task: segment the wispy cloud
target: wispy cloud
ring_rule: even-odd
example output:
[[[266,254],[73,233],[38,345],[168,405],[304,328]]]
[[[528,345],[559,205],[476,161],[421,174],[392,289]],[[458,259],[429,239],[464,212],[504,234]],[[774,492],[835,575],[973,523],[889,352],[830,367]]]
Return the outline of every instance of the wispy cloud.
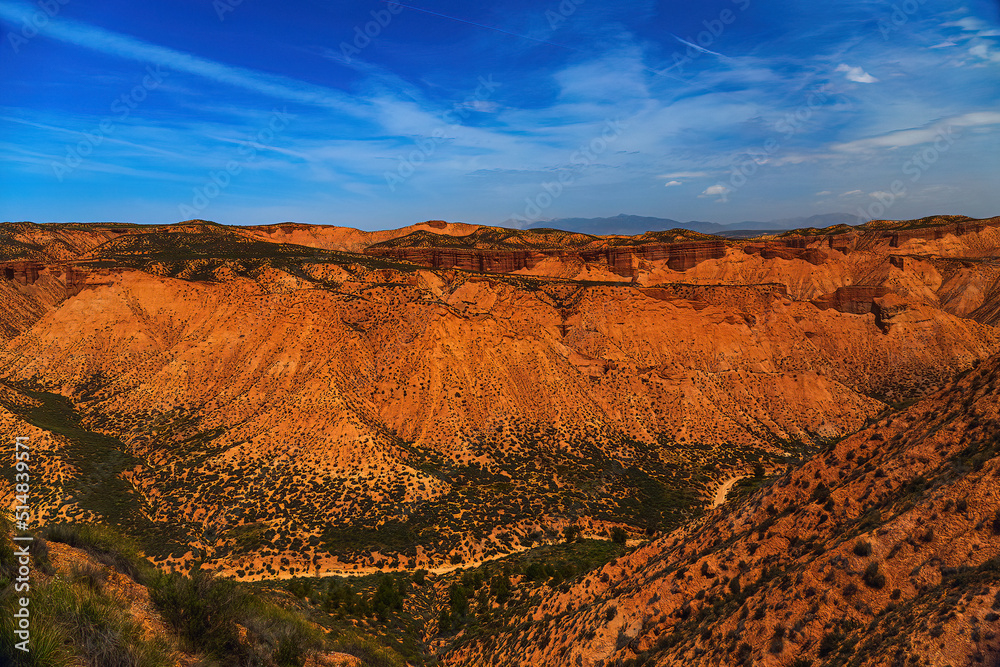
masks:
[[[660,175],[659,178],[671,179],[690,178],[697,178],[706,177],[710,174],[704,171],[683,171],[679,172],[676,172]]]
[[[338,91],[289,78],[225,64],[187,53],[147,42],[133,37],[67,18],[57,17],[38,26],[40,33],[57,40],[102,53],[145,63],[157,63],[171,71],[180,71],[200,76],[213,81],[286,101],[331,108],[339,111],[362,115],[365,111],[357,101]],[[21,24],[32,20],[38,8],[29,4],[0,1],[0,17],[15,24]]]
[[[712,55],[722,58],[726,57],[723,54],[713,51],[701,46],[684,39],[676,35],[672,35],[674,39],[683,44],[700,52],[706,53]]]
[[[1000,112],[990,111],[981,111],[945,118],[918,128],[903,129],[876,136],[833,145],[834,150],[845,152],[856,152],[883,149],[891,150],[931,142],[959,128],[994,125],[1000,124]]]

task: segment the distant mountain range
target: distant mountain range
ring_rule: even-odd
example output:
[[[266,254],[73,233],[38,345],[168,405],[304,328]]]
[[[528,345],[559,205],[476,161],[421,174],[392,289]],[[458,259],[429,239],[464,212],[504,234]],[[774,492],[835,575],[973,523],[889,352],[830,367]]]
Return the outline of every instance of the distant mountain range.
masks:
[[[803,217],[789,218],[766,222],[754,221],[726,224],[702,221],[693,221],[683,222],[665,218],[620,214],[614,217],[594,218],[562,218],[532,223],[528,228],[551,228],[597,235],[636,235],[651,231],[658,231],[678,228],[687,229],[704,233],[725,235],[746,230],[763,231],[776,231],[810,227],[821,228],[839,224],[860,224],[866,221],[854,215],[843,213],[832,213]]]

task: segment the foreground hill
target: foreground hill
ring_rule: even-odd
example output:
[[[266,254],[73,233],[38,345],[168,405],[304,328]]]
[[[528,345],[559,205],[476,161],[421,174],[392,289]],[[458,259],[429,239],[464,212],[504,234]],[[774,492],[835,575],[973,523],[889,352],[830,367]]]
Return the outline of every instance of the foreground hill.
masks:
[[[1000,358],[993,357],[944,390],[827,448],[802,465],[781,474],[748,498],[725,507],[590,574],[570,588],[550,593],[527,616],[511,618],[506,631],[461,642],[443,661],[450,665],[849,665],[995,665],[1000,655]]]
[[[157,571],[136,553],[134,545],[122,534],[102,526],[50,525],[30,543],[31,588],[15,590],[12,584],[25,563],[14,551],[25,543],[11,541],[11,524],[0,514],[0,665],[180,667],[403,667],[403,657],[325,614],[315,613],[284,591],[254,589],[198,572],[191,577]],[[16,647],[14,614],[21,609],[20,596],[28,596],[31,626],[27,653]]]
[[[377,243],[407,249],[409,236],[440,250],[560,244],[569,255],[548,258],[569,265],[577,248],[656,267],[642,279],[589,280],[428,267],[373,252],[375,240],[361,254],[333,248],[344,228],[238,228],[197,221],[159,227],[15,224],[0,227],[10,249],[0,282],[4,330],[0,354],[0,433],[31,435],[40,453],[39,519],[112,522],[143,538],[145,552],[167,567],[204,566],[243,579],[400,569],[455,567],[517,552],[576,523],[593,536],[621,527],[634,537],[668,531],[704,510],[723,481],[762,466],[771,470],[877,419],[889,406],[918,398],[1000,349],[1000,334],[980,315],[995,298],[993,223],[948,219],[896,224],[890,231],[816,230],[742,245],[685,232],[606,238],[551,232],[461,228],[435,223]],[[723,251],[715,260],[676,250],[705,243]],[[899,258],[892,250],[920,241],[922,259]],[[636,248],[665,248],[666,259],[639,260]],[[844,234],[861,250],[838,251]],[[7,475],[1,489],[6,500],[14,494]],[[910,232],[935,236],[901,241]]]

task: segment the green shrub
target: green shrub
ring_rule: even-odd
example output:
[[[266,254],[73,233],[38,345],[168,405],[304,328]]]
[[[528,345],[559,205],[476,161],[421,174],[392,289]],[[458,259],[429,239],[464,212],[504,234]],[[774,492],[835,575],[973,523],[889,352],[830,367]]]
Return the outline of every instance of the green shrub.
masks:
[[[570,525],[563,528],[562,533],[564,539],[567,543],[576,541],[580,536],[582,532],[582,527],[575,525]]]
[[[30,551],[32,558],[36,568],[43,573],[52,576],[55,572],[51,563],[48,545],[45,539],[40,536],[36,536],[31,544]]]
[[[496,600],[498,604],[503,605],[509,600],[511,592],[511,583],[508,576],[502,573],[494,576],[490,583],[490,595]]]
[[[256,597],[235,582],[216,578],[210,574],[196,570],[191,577],[157,572],[149,584],[151,598],[165,620],[194,651],[206,653],[227,665],[241,666],[262,664],[270,660],[282,665],[302,665],[307,653],[322,647],[322,641],[317,632],[301,617]],[[246,641],[241,640],[239,626],[246,629]]]
[[[33,619],[30,658],[28,662],[7,662],[3,664],[56,665],[81,664],[108,667],[166,667],[173,664],[164,641],[145,641],[143,630],[120,601],[103,592],[91,590],[87,585],[56,580],[47,584],[36,584],[32,586]],[[0,648],[1,656],[6,648]]]
[[[99,592],[103,590],[108,578],[108,571],[104,568],[92,564],[88,562],[79,564],[75,563],[71,565],[70,572],[70,580],[76,583],[80,583],[86,586],[91,590],[95,592]]]
[[[359,658],[363,667],[403,667],[403,662],[386,649],[367,637],[352,633],[339,635],[335,640],[330,642],[329,649],[333,651],[347,654]]]
[[[139,555],[139,550],[135,543],[118,532],[108,527],[95,524],[49,524],[42,532],[46,539],[84,550],[100,562],[130,577],[138,583],[145,583],[153,567]]]

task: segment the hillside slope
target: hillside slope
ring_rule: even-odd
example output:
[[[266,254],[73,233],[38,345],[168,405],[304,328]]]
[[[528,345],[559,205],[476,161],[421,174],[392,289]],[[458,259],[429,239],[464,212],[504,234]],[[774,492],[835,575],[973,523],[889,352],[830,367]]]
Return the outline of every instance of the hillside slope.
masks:
[[[997,329],[886,288],[860,288],[829,299],[805,300],[782,284],[686,282],[706,261],[656,286],[420,268],[406,261],[249,237],[243,230],[193,220],[181,225],[119,229],[72,260],[48,260],[0,281],[8,322],[0,352],[0,426],[5,436],[31,431],[45,451],[46,472],[37,489],[41,519],[112,522],[147,540],[144,549],[164,564],[187,568],[197,563],[246,580],[377,567],[403,569],[481,560],[511,553],[534,534],[556,534],[572,522],[598,533],[620,525],[633,535],[658,534],[701,512],[714,496],[717,483],[762,464],[771,469],[867,424],[891,405],[920,397],[1000,348]],[[42,226],[48,235],[79,234],[77,227]],[[752,257],[774,267],[800,261]],[[645,239],[654,248],[666,239],[656,233]],[[14,489],[3,480],[0,493],[8,499]],[[614,249],[623,241],[592,239]]]
[[[993,357],[948,388],[829,447],[801,466],[781,475],[744,501],[718,509],[701,521],[654,542],[584,578],[568,590],[552,593],[526,618],[512,618],[507,632],[476,638],[453,650],[444,662],[450,665],[699,665],[994,665],[1000,657],[1000,386],[1000,358]]]

